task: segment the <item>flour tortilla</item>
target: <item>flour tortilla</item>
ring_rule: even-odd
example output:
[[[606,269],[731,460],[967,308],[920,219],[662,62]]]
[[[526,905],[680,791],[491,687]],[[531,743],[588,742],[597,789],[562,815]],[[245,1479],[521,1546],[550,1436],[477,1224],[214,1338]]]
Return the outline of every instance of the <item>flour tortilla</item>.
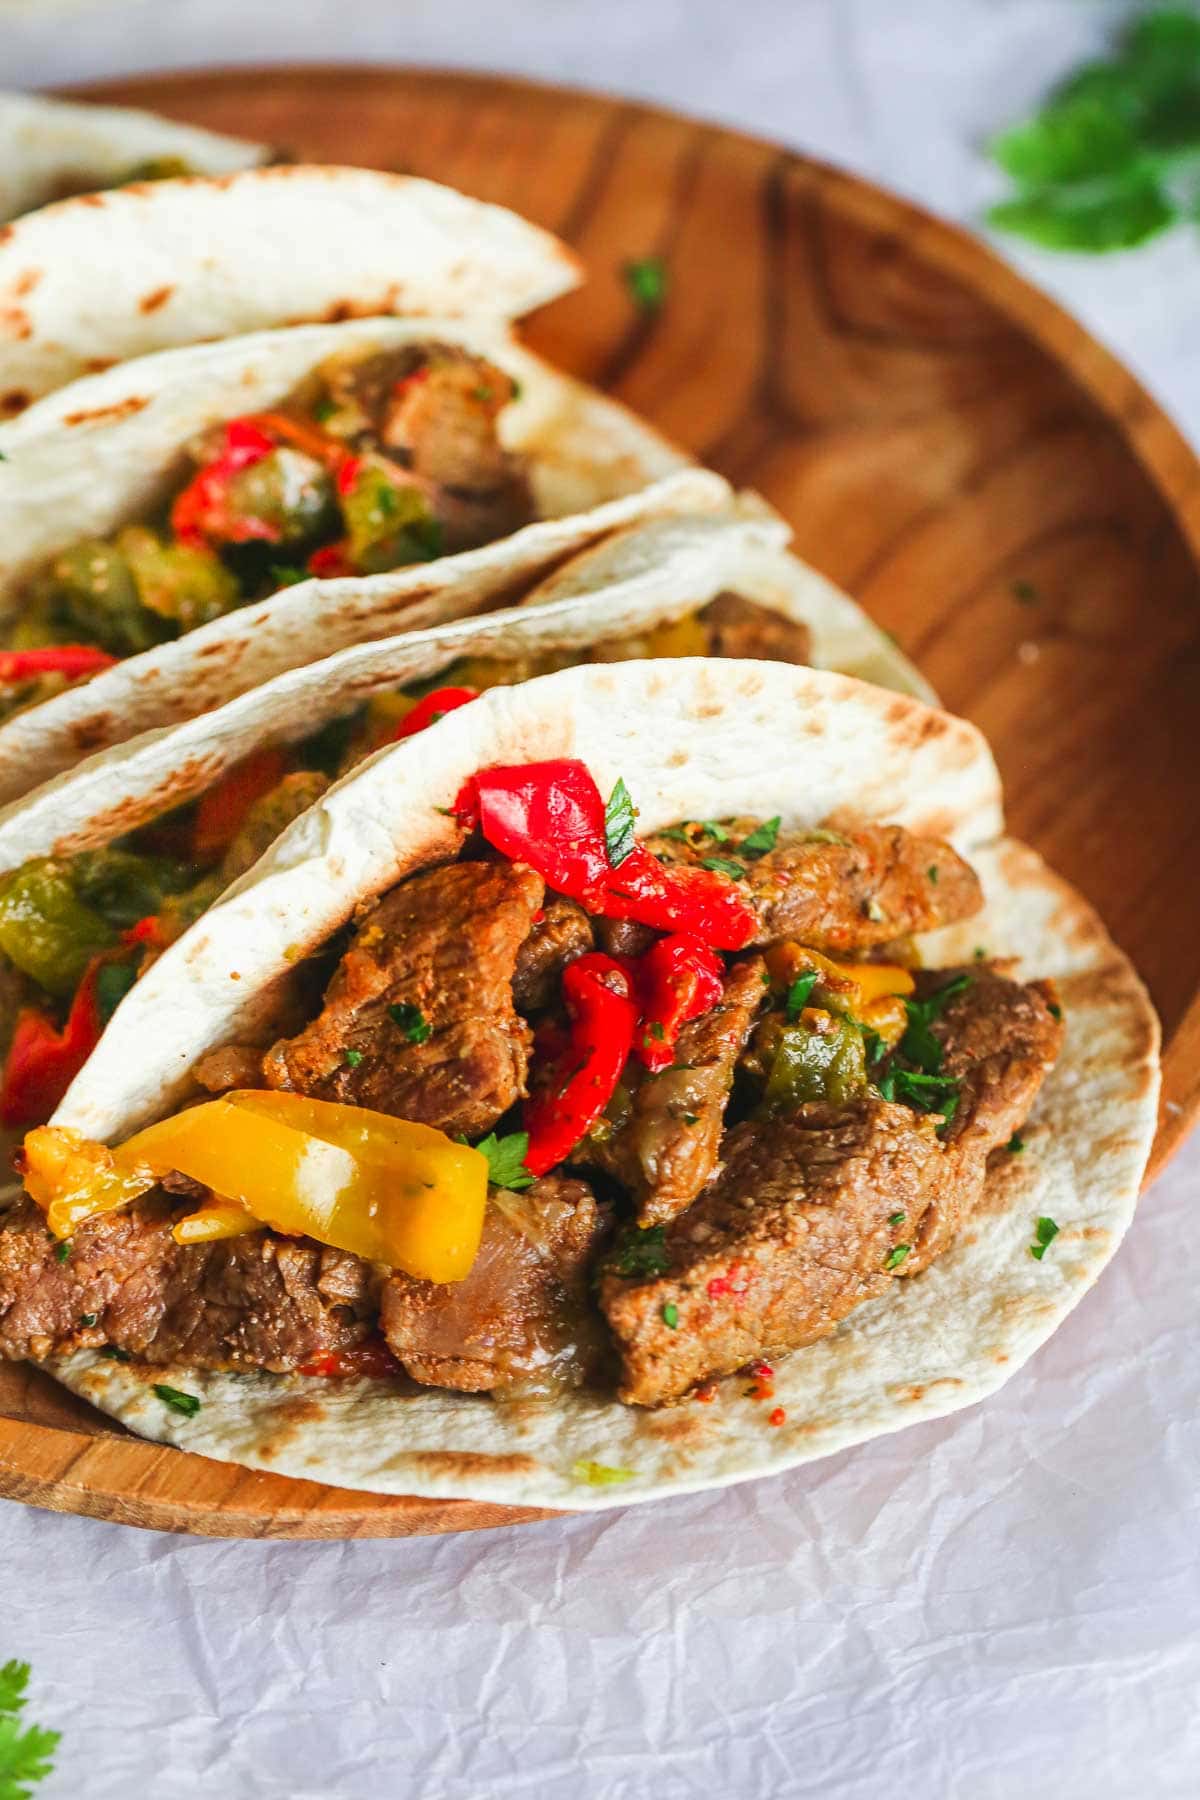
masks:
[[[127,999],[55,1119],[114,1142],[179,1100],[199,1054],[263,1026],[296,957],[321,942],[359,903],[456,848],[456,832],[444,813],[463,779],[482,764],[560,755],[583,757],[604,792],[622,775],[649,831],[681,816],[782,813],[785,827],[882,819],[945,835],[976,864],[988,895],[985,914],[941,933],[930,960],[969,959],[975,944],[1017,959],[1021,975],[1057,978],[1067,1019],[1066,1050],[1039,1098],[1020,1156],[997,1156],[983,1205],[951,1250],[926,1273],[853,1312],[831,1338],[777,1362],[774,1401],[788,1416],[776,1429],[736,1376],[719,1383],[716,1402],[649,1412],[589,1393],[505,1408],[484,1398],[378,1383],[206,1374],[184,1367],[146,1372],[84,1352],[54,1365],[60,1380],[141,1434],[222,1460],[370,1491],[581,1509],[619,1505],[772,1473],[983,1398],[1017,1370],[1093,1284],[1129,1224],[1154,1131],[1158,1024],[1140,982],[1087,905],[1023,846],[1002,837],[999,780],[983,738],[969,725],[843,677],[768,664],[698,661],[589,666],[489,694],[412,740],[379,753],[294,824],[235,890],[156,963]],[[201,1398],[199,1414],[185,1421],[152,1394],[162,1380]],[[1041,1263],[1027,1254],[1038,1215],[1054,1217],[1061,1231]],[[586,1463],[624,1476],[597,1487],[577,1472]]]
[[[212,177],[186,177],[137,183],[60,202],[28,215],[0,234],[0,417],[14,414],[38,398],[89,372],[150,352],[288,325],[379,315],[476,315],[514,319],[577,285],[581,266],[557,238],[510,212],[417,177],[338,166],[280,165]]]
[[[0,91],[0,224],[69,195],[106,188],[126,180],[137,166],[159,158],[179,158],[198,174],[221,176],[262,163],[272,154],[266,146],[188,126],[145,111],[54,99],[35,94]]]
[[[525,588],[562,558],[622,524],[664,510],[706,509],[729,502],[730,490],[718,477],[690,467],[684,457],[624,408],[558,372],[513,342],[504,325],[493,321],[375,319],[271,332],[158,354],[73,384],[0,429],[0,617],[19,611],[21,585],[61,549],[150,515],[183,473],[182,450],[197,434],[225,418],[275,407],[331,355],[433,341],[461,345],[501,366],[520,383],[519,396],[501,414],[501,438],[528,459],[538,522],[494,546],[368,578],[303,582],[113,667],[0,725],[0,802],[13,799],[90,752],[210,709],[285,670],[365,638],[428,626],[500,604],[514,584]]]
[[[704,605],[729,589],[809,626],[815,665],[863,675],[899,692],[931,699],[925,680],[867,617],[817,573],[786,552],[787,526],[761,507],[743,502],[719,513],[674,513],[630,525],[579,555],[534,587],[522,604],[473,619],[351,646],[325,659],[287,672],[198,718],[141,736],[93,757],[0,810],[0,873],[33,858],[97,848],[198,795],[253,750],[297,742],[377,693],[435,677],[463,655],[510,659],[588,647],[612,637],[636,635]]]

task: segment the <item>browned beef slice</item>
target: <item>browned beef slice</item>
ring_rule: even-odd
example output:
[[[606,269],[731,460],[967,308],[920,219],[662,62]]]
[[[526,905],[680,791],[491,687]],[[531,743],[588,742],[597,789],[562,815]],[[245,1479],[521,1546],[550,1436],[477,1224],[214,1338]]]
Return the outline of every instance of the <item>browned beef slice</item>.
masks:
[[[467,862],[446,865],[400,883],[366,915],[329,986],[321,1014],[295,1038],[278,1042],[262,1060],[268,1086],[362,1106],[472,1137],[487,1132],[524,1091],[530,1033],[514,1009],[512,983],[518,951],[543,900],[542,878],[520,864]]]
[[[733,592],[723,592],[700,611],[699,618],[706,630],[709,642],[708,653],[712,656],[769,660],[801,665],[807,665],[811,656],[811,634],[807,625]]]
[[[593,948],[592,922],[578,904],[562,896],[550,895],[540,917],[536,918],[530,933],[518,950],[513,978],[513,996],[518,1010],[525,1016],[549,1007],[558,997],[562,972],[569,962]]]
[[[734,963],[726,976],[722,998],[715,1008],[682,1028],[673,1067],[656,1074],[640,1071],[637,1062],[630,1062],[625,1078],[631,1089],[629,1115],[608,1139],[587,1148],[587,1156],[624,1182],[638,1200],[637,1218],[642,1227],[666,1223],[687,1208],[701,1191],[716,1165],[734,1069],[766,994],[765,966],[758,956]]]
[[[598,918],[593,921],[597,945],[605,954],[615,957],[639,957],[645,953],[660,934],[652,928],[635,921]]]
[[[782,834],[775,848],[761,857],[741,859],[745,874],[739,884],[760,919],[755,943],[765,945],[790,939],[831,954],[863,951],[970,916],[982,906],[982,891],[973,870],[943,841],[913,836],[900,826],[867,827],[854,833]],[[753,821],[736,821],[727,840],[716,844],[701,835],[689,842],[660,837],[647,840],[653,853],[670,860],[694,863],[715,855],[737,863],[740,843],[753,827]]]
[[[110,1344],[154,1365],[179,1361],[201,1367],[255,1367],[284,1372],[362,1340],[375,1321],[378,1283],[369,1266],[346,1253],[264,1231],[208,1244],[177,1245],[170,1233],[179,1205],[159,1193],[79,1226],[64,1261],[35,1204],[25,1199],[6,1216],[0,1234],[0,1356],[39,1359],[74,1349]]]
[[[624,1399],[646,1405],[677,1397],[701,1379],[730,1372],[755,1356],[797,1348],[827,1334],[855,1305],[883,1291],[891,1277],[917,1273],[946,1248],[983,1190],[988,1153],[1004,1144],[1022,1122],[1058,1049],[1059,1031],[1046,984],[1022,986],[988,970],[947,1007],[936,1028],[944,1044],[944,1070],[961,1081],[958,1112],[941,1140],[936,1118],[881,1099],[864,1098],[841,1110],[815,1103],[768,1121],[748,1120],[726,1135],[720,1172],[697,1201],[668,1228],[665,1241],[666,1271],[650,1279],[604,1274],[600,1303],[622,1351]],[[922,985],[933,988],[957,972],[941,971],[922,977]],[[677,1329],[668,1328],[661,1313],[672,1304],[678,1311]],[[884,1263],[900,1244],[909,1247],[890,1272]]]
[[[394,1272],[383,1286],[382,1325],[390,1347],[412,1377],[424,1384],[466,1391],[490,1391],[520,1382],[551,1382],[570,1358],[575,1326],[582,1309],[584,1270],[599,1227],[595,1199],[585,1182],[552,1175],[538,1181],[521,1195],[503,1193],[489,1204],[480,1251],[466,1279],[454,1284],[436,1284]]]

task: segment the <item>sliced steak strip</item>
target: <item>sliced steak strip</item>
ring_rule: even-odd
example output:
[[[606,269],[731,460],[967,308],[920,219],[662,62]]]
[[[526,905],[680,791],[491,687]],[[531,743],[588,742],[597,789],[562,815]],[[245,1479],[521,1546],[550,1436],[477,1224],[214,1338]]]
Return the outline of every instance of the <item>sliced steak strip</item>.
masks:
[[[584,1273],[600,1224],[592,1191],[581,1181],[550,1175],[520,1194],[501,1193],[489,1203],[480,1251],[466,1279],[452,1284],[436,1284],[396,1272],[387,1279],[382,1294],[382,1325],[390,1347],[412,1377],[423,1384],[470,1392],[557,1385],[582,1375],[578,1329],[584,1309]]]
[[[811,634],[807,625],[733,592],[723,592],[715,597],[698,615],[708,637],[708,654],[712,656],[769,660],[805,666],[811,661]]]
[[[514,1009],[512,985],[517,956],[544,898],[542,878],[520,864],[467,862],[446,865],[400,883],[365,916],[327,991],[322,1013],[295,1038],[278,1042],[263,1059],[263,1072],[270,1087],[363,1106],[471,1138],[487,1132],[524,1091],[530,1033]]]
[[[727,840],[716,843],[700,834],[685,841],[660,836],[647,840],[650,851],[664,860],[697,863],[713,857],[740,865],[745,872],[738,885],[758,916],[757,945],[793,940],[830,954],[860,952],[970,916],[982,906],[982,891],[973,870],[942,840],[915,837],[899,826],[868,827],[851,834],[829,833],[781,836],[774,850],[756,858],[739,858],[739,846],[754,822],[735,822]]]
[[[653,1075],[631,1060],[625,1078],[630,1094],[628,1115],[606,1139],[586,1146],[585,1157],[621,1180],[633,1192],[638,1204],[637,1218],[642,1227],[667,1223],[691,1204],[708,1180],[717,1163],[726,1108],[737,1062],[767,993],[765,965],[759,956],[737,962],[727,972],[722,998],[713,1009],[686,1025],[679,1035],[674,1066]]]
[[[1061,1041],[1046,983],[1023,987],[988,969],[946,1007],[937,1027],[944,1046],[944,1070],[962,1082],[958,1110],[942,1141],[937,1117],[868,1097],[838,1109],[811,1103],[786,1116],[746,1121],[726,1135],[720,1172],[696,1202],[667,1228],[663,1248],[665,1271],[647,1280],[605,1272],[599,1297],[623,1357],[623,1399],[645,1405],[677,1398],[699,1380],[731,1372],[752,1358],[797,1348],[827,1334],[854,1307],[884,1290],[890,1278],[918,1272],[947,1247],[982,1192],[989,1152],[1006,1143],[1028,1111]],[[956,972],[940,971],[922,978],[930,992]],[[885,1264],[900,1245],[909,1246],[892,1271]],[[666,1326],[663,1309],[674,1309],[676,1329]]]
[[[593,948],[592,924],[584,910],[576,902],[558,895],[549,895],[540,917],[535,917],[531,932],[518,949],[513,978],[513,996],[518,1011],[526,1016],[549,1007],[558,999],[562,972],[569,963]]]
[[[152,1364],[180,1362],[200,1367],[252,1367],[284,1372],[362,1341],[376,1321],[378,1280],[368,1265],[343,1252],[264,1231],[206,1244],[179,1246],[170,1234],[180,1206],[163,1194],[154,1194],[121,1211],[97,1217],[78,1227],[64,1261],[36,1206],[26,1198],[6,1216],[0,1232],[0,1357],[41,1360],[53,1354],[110,1344]]]

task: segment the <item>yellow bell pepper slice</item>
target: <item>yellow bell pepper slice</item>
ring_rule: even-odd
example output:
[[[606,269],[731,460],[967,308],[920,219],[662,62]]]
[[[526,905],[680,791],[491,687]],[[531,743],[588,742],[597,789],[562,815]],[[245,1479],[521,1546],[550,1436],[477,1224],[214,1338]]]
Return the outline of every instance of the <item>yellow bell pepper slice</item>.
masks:
[[[175,1225],[171,1233],[176,1242],[182,1245],[227,1239],[263,1229],[263,1224],[238,1202],[214,1197]]]
[[[794,942],[788,941],[771,947],[765,954],[768,970],[775,984],[788,986],[807,971],[817,971],[818,981],[814,994],[839,1011],[847,1011],[866,1022],[866,1011],[876,1000],[913,993],[915,984],[911,972],[901,965],[881,962],[841,962]]]
[[[302,1235],[438,1283],[459,1281],[469,1272],[481,1242],[489,1168],[482,1154],[434,1129],[363,1108],[270,1091],[240,1090],[159,1121],[111,1152],[71,1132],[46,1127],[26,1138],[27,1186],[59,1236],[67,1236],[87,1217],[134,1199],[162,1175],[175,1170],[209,1187],[221,1201],[242,1206],[255,1220],[287,1234]]]

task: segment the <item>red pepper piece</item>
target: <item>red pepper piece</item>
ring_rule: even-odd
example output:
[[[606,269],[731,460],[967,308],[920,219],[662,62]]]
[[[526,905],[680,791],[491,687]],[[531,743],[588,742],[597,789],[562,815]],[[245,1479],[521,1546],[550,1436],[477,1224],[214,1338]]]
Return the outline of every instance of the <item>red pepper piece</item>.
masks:
[[[562,995],[571,1024],[563,1043],[557,1046],[546,1086],[526,1101],[524,1120],[530,1138],[524,1164],[534,1176],[544,1174],[563,1160],[600,1118],[618,1083],[631,1048],[639,1014],[628,975],[613,958],[590,952],[569,965],[562,976]]]
[[[718,957],[694,935],[672,934],[657,941],[637,963],[635,978],[644,1022],[635,1042],[635,1053],[649,1071],[658,1072],[671,1066],[682,1025],[710,1010],[720,1000],[723,989],[723,967]]]
[[[288,764],[285,754],[278,750],[268,749],[254,753],[236,765],[202,796],[197,809],[191,850],[198,861],[205,861],[222,852],[235,836],[252,804],[276,786],[286,772]]]
[[[300,1368],[299,1374],[335,1378],[362,1378],[383,1379],[400,1375],[403,1369],[380,1334],[375,1334],[360,1344],[335,1351],[325,1352]]]
[[[539,871],[553,889],[579,901],[591,913],[612,918],[629,918],[662,930],[690,933],[712,947],[729,950],[743,948],[754,934],[756,919],[731,879],[712,870],[662,865],[639,843],[614,868],[608,860],[604,801],[586,765],[571,758],[486,770],[470,778],[459,792],[454,809],[463,824],[478,824],[487,840],[504,854]]]
[[[84,1062],[98,1043],[103,1028],[98,1007],[96,990],[98,970],[108,958],[102,954],[91,961],[78,987],[63,1029],[59,1031],[50,1017],[39,1008],[25,1007],[18,1015],[0,1089],[0,1121],[7,1127],[27,1128],[44,1122],[51,1116]]]
[[[447,714],[467,704],[478,697],[478,690],[465,686],[448,686],[436,689],[425,695],[380,742],[400,741],[418,733]]]
[[[152,914],[144,917],[121,933],[121,943],[127,946],[139,946],[146,945],[156,948],[164,947],[161,936],[162,922],[160,915]]]
[[[251,418],[230,420],[224,427],[224,444],[216,457],[200,469],[189,484],[177,495],[169,514],[172,529],[179,542],[195,549],[213,540],[225,542],[279,541],[279,528],[261,520],[244,517],[234,518],[229,511],[229,486],[232,477],[272,453],[277,447],[276,440]]]
[[[338,494],[344,497],[353,490],[363,465],[363,458],[359,456],[347,456],[338,468],[336,483]]]
[[[324,579],[340,578],[354,575],[357,571],[348,555],[345,541],[341,540],[317,550],[308,558],[307,569],[312,576]]]
[[[20,682],[46,673],[62,673],[72,680],[91,675],[114,664],[117,658],[99,649],[84,645],[64,644],[45,646],[19,651],[0,652],[0,684]]]

